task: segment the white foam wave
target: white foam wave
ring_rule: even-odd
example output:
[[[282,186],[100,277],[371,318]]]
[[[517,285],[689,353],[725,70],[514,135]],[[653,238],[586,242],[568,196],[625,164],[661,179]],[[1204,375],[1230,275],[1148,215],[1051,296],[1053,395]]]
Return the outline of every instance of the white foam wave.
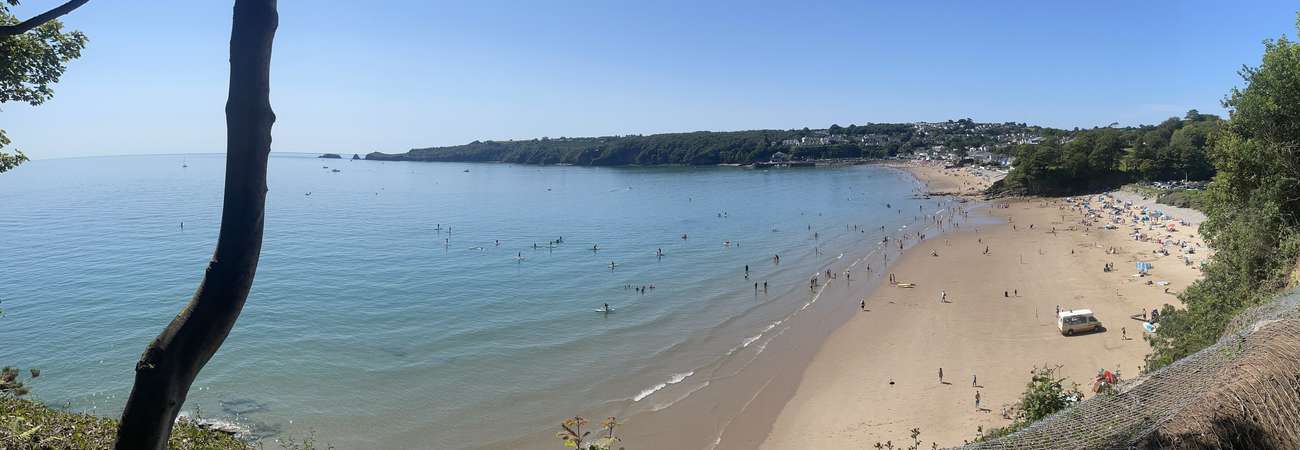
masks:
[[[666,383],[660,383],[655,385],[648,389],[643,390],[632,398],[634,402],[638,402],[656,392],[668,386]]]
[[[694,393],[708,386],[711,382],[705,381],[705,382],[692,388],[680,396],[668,402],[660,404],[655,404],[651,409],[652,412],[656,412],[667,408],[685,399]]]
[[[657,384],[641,391],[631,399],[635,402],[638,402],[663,389],[670,385],[677,384],[694,375],[695,371],[688,371],[690,372],[673,374],[666,382]]]

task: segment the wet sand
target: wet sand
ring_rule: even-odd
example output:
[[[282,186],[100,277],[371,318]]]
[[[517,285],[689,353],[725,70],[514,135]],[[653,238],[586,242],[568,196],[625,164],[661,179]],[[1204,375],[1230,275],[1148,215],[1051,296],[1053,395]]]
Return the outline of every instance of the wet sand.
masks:
[[[891,243],[871,250],[856,266],[849,259],[830,266],[840,276],[803,300],[816,299],[816,303],[773,330],[775,338],[757,343],[761,356],[736,359],[708,374],[710,384],[661,410],[621,416],[620,434],[628,448],[745,449],[872,448],[876,442],[908,442],[911,428],[919,428],[925,445],[953,446],[975,437],[978,429],[1008,424],[1000,411],[1017,399],[1034,366],[1061,366],[1061,374],[1080,383],[1083,391],[1099,368],[1119,369],[1126,378],[1136,375],[1149,348],[1141,336],[1141,322],[1128,317],[1177,300],[1175,295],[1199,276],[1198,270],[1179,261],[1180,255],[1152,255],[1159,244],[1133,241],[1127,226],[1113,231],[1080,225],[1082,216],[1057,200],[1025,199],[994,202],[944,203],[949,225],[954,206],[969,211],[958,229],[941,234],[933,223],[926,228],[927,240],[910,239],[902,252],[893,240],[902,233],[891,231]],[[968,189],[967,198],[1000,177],[999,173],[913,164],[902,166],[924,183],[926,193],[953,192],[954,187]],[[1092,309],[1109,329],[1100,333],[1065,338],[1056,329],[1054,315],[1056,307]],[[498,448],[548,448],[554,437],[537,434]],[[1152,277],[1135,278],[1135,261],[1153,262]],[[914,288],[900,288],[887,283],[888,272]],[[1179,227],[1176,237],[1198,239],[1191,227]],[[1167,280],[1168,286],[1147,286],[1146,280]],[[982,409],[974,408],[974,393],[981,392]],[[938,368],[944,368],[946,385],[938,382]],[[1102,272],[1104,263],[1113,263],[1117,271]],[[852,273],[852,282],[842,275],[846,269]],[[948,302],[940,303],[941,292],[946,292]],[[865,297],[868,311],[858,308]]]
[[[940,216],[949,217],[957,203],[947,198],[936,198],[925,205],[925,210],[905,213],[928,217],[902,230],[866,231],[874,235],[890,235],[889,244],[872,244],[862,247],[824,250],[828,261],[819,270],[829,269],[837,275],[833,280],[820,274],[817,290],[802,289],[783,297],[781,301],[802,309],[763,333],[762,337],[724,359],[719,365],[696,370],[686,382],[670,386],[628,409],[621,407],[623,400],[612,400],[607,411],[583,411],[594,424],[607,415],[616,415],[621,423],[619,434],[627,448],[680,449],[752,449],[761,445],[777,416],[792,397],[806,368],[828,337],[859,311],[858,302],[881,284],[885,258],[891,265],[903,251],[896,246],[901,235],[922,232],[932,238],[942,233],[932,219],[940,209]],[[553,436],[558,427],[553,430],[480,446],[485,449],[529,449],[556,448],[560,442]],[[905,248],[921,245],[915,237],[904,241]],[[707,380],[707,385],[699,386],[699,380]]]
[[[1126,225],[1112,231],[1080,225],[1083,214],[1070,210],[1058,200],[1027,199],[1004,202],[1008,208],[989,207],[983,212],[1004,223],[971,228],[923,242],[903,255],[891,270],[900,282],[917,284],[913,289],[883,285],[868,295],[867,312],[859,312],[833,332],[808,365],[793,396],[778,413],[759,449],[871,448],[878,442],[910,442],[910,429],[919,428],[923,447],[958,445],[977,436],[977,430],[1008,424],[1001,412],[1018,398],[1035,366],[1061,366],[1060,374],[1079,383],[1086,394],[1091,394],[1088,386],[1099,369],[1119,369],[1125,378],[1136,376],[1150,347],[1142,339],[1141,322],[1129,317],[1141,311],[1179,302],[1174,295],[1200,276],[1196,267],[1185,265],[1177,251],[1168,256],[1152,253],[1160,244],[1133,240]],[[1060,335],[1054,320],[1057,305],[1064,309],[1091,308],[1107,328],[1104,332],[1068,337]],[[1136,278],[1136,261],[1152,261],[1151,277]],[[1178,227],[1174,238],[1200,241],[1191,227]],[[982,394],[981,409],[975,406],[975,392]],[[1117,271],[1103,272],[1104,263],[1112,263]],[[1167,286],[1144,284],[1148,281],[1169,281]],[[922,171],[918,178],[934,177],[934,171]],[[948,185],[963,185],[963,180],[947,180]],[[940,302],[941,292],[946,292],[948,302]],[[942,367],[944,384],[937,378]]]

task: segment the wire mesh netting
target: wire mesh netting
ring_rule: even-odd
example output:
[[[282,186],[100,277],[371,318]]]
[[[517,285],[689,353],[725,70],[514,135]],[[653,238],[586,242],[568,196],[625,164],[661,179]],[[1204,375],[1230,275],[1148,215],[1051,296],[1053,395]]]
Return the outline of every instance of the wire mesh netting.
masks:
[[[1293,292],[1275,300],[1244,311],[1233,319],[1224,335],[1213,345],[1163,368],[1121,384],[1116,395],[1094,397],[1005,437],[961,447],[967,449],[1085,449],[1230,448],[1300,449],[1300,293]]]

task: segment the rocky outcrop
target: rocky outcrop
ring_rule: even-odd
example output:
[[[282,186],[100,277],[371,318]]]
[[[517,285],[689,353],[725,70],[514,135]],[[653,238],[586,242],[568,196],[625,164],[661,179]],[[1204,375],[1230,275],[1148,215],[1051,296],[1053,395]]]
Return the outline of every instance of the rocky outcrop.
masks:
[[[330,159],[342,159],[341,155],[333,153],[326,153],[319,156],[319,158]]]
[[[371,152],[366,155],[364,159],[367,160],[390,161],[401,161],[410,160],[408,154],[390,154],[378,152]]]

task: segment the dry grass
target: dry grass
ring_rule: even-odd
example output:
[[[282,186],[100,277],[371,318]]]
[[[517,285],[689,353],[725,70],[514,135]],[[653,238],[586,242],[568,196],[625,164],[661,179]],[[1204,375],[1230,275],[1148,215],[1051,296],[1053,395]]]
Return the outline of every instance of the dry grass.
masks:
[[[107,449],[113,446],[117,425],[116,420],[83,414],[60,411],[33,401],[0,396],[0,448],[17,450],[32,449]],[[225,433],[200,428],[193,423],[183,419],[174,427],[169,443],[169,448],[183,450],[249,450],[253,448],[249,443]]]

